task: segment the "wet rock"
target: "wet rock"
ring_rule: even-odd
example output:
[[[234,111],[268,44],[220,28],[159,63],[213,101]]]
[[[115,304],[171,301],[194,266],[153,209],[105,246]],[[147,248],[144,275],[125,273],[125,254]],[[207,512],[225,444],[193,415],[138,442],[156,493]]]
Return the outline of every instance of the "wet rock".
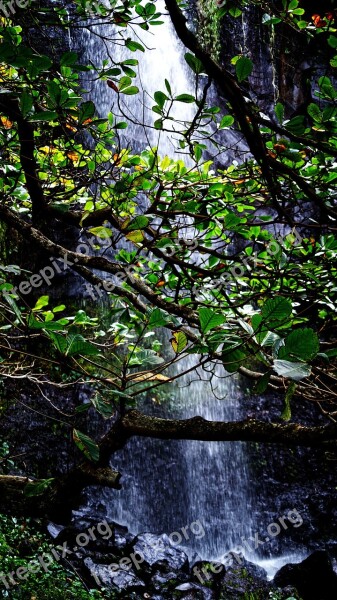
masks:
[[[182,598],[186,599],[205,600],[214,600],[216,597],[214,592],[209,588],[203,586],[199,584],[189,582],[180,585],[176,587],[176,591],[188,591],[187,595],[183,595]]]
[[[227,568],[220,585],[220,598],[226,598],[226,600],[237,600],[240,598],[244,598],[252,594],[256,600],[264,599],[269,597],[269,592],[274,588],[267,580],[267,575],[264,569],[254,564],[242,559],[242,564],[235,564]]]
[[[172,546],[167,535],[164,534],[161,536],[149,533],[145,533],[136,537],[133,546],[133,553],[139,553],[142,558],[143,556],[142,567],[153,567],[155,564],[157,568],[164,566],[171,571],[188,570],[188,559],[186,554],[181,550]]]
[[[177,584],[186,583],[189,579],[189,575],[184,572],[176,572],[170,571],[166,572],[160,571],[156,571],[151,577],[151,584],[155,589],[156,591],[160,591],[168,589],[174,589]]]
[[[192,572],[192,576],[191,578],[195,583],[204,585],[205,583],[213,588],[218,587],[219,583],[223,578],[226,572],[226,568],[223,564],[218,562],[202,561],[197,561],[193,566],[191,570]]]
[[[117,588],[118,591],[123,591],[136,590],[140,588],[145,588],[145,583],[136,575],[132,569],[126,569],[122,568],[116,563],[111,563],[110,565],[100,564],[96,564],[91,558],[87,558],[83,561],[85,565],[90,572],[91,576],[95,579],[96,583],[102,585],[109,587]]]
[[[47,525],[47,529],[49,533],[53,539],[56,539],[63,530],[66,527],[63,525],[61,525],[51,522]]]
[[[316,551],[299,564],[288,564],[283,566],[276,574],[274,580],[275,585],[282,587],[289,585],[295,586],[303,600],[331,600],[337,597],[337,575],[334,573],[331,559],[328,553],[324,549]]]

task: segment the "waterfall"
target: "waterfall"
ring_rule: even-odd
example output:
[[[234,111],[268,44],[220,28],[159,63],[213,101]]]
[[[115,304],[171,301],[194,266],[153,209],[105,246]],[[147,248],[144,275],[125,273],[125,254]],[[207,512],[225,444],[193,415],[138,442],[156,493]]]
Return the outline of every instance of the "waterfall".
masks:
[[[135,534],[146,531],[170,534],[199,520],[205,531],[205,536],[189,538],[186,550],[191,556],[195,552],[203,559],[210,560],[222,557],[227,551],[243,545],[250,560],[258,560],[254,546],[250,551],[245,542],[261,529],[260,516],[254,506],[255,490],[249,471],[248,455],[245,443],[234,443],[163,440],[132,438],[124,449],[111,457],[111,464],[123,473],[121,491],[89,488],[87,495],[87,510],[101,514],[126,526]],[[244,394],[238,380],[217,366],[214,376],[200,367],[167,386],[159,393],[150,393],[138,406],[147,414],[170,418],[187,418],[198,415],[213,421],[235,421],[241,417],[241,407]],[[157,117],[151,110],[153,93],[157,90],[165,91],[165,78],[170,82],[174,94],[193,93],[193,85],[184,60],[185,49],[179,41],[166,15],[165,24],[151,29],[153,33],[141,32],[142,42],[153,51],[131,53],[121,45],[113,47],[115,63],[136,56],[140,62],[138,77],[135,83],[142,90],[139,96],[125,96],[123,111],[134,120],[152,123]],[[125,131],[124,142],[136,152],[147,146],[157,146],[161,155],[176,156],[171,136],[153,129],[145,131],[141,124],[131,124]],[[116,111],[117,101],[116,94],[106,83],[87,80],[84,84],[101,115],[105,116],[111,110]],[[80,41],[82,62],[91,61],[99,65],[110,53],[109,45],[91,32],[84,30]],[[259,70],[265,88],[270,80],[274,81],[275,75],[266,59],[260,60]],[[191,106],[177,102],[174,117],[182,122],[192,117]],[[195,356],[188,356],[176,365],[176,373],[187,371],[197,364]],[[273,498],[266,505],[262,518],[264,527],[272,522]],[[251,46],[252,31],[244,20],[244,46]],[[112,27],[103,31],[106,37],[117,37]],[[236,140],[237,135],[228,131],[229,141]],[[265,556],[271,556],[271,546],[263,551]],[[254,79],[257,87],[258,73]]]
[[[196,521],[201,521],[205,533],[203,537],[189,539],[186,549],[190,555],[195,552],[204,559],[212,559],[223,556],[226,552],[238,546],[251,535],[251,522],[252,504],[247,457],[244,444],[230,442],[168,441],[135,438],[130,440],[126,448],[112,457],[111,464],[123,473],[122,490],[117,492],[106,489],[91,492],[91,501],[111,519],[127,526],[133,532],[147,531],[170,534]],[[169,397],[159,400],[154,392],[143,402],[142,409],[148,414],[176,418],[188,418],[198,415],[210,420],[235,420],[240,417],[240,401],[242,394],[237,381],[233,376],[228,376],[221,367],[217,366],[214,373],[216,380],[211,384],[210,373],[201,369],[184,375],[175,384],[171,384]],[[187,371],[195,365],[195,357],[188,356],[175,369]]]
[[[165,9],[164,1],[160,0],[156,5],[157,11],[162,13],[160,20],[164,21],[164,25],[152,26],[150,31],[140,30],[139,38],[135,35],[131,36],[145,48],[145,52],[139,51],[133,52],[129,50],[120,42],[116,44],[100,38],[103,31],[103,25],[92,25],[90,30],[82,30],[81,37],[76,43],[79,44],[82,61],[101,65],[104,59],[112,59],[116,63],[129,59],[139,59],[139,65],[131,68],[138,73],[132,84],[139,88],[139,94],[130,96],[119,94],[120,110],[118,106],[116,93],[108,86],[106,81],[96,81],[84,80],[83,83],[90,86],[89,97],[94,101],[101,116],[106,116],[110,111],[119,116],[118,121],[130,119],[125,135],[121,137],[121,141],[131,146],[132,150],[136,152],[147,146],[158,148],[159,154],[188,159],[188,154],[176,153],[174,139],[179,131],[186,129],[185,122],[193,118],[193,105],[175,101],[171,114],[174,119],[175,133],[169,134],[153,128],[153,123],[159,117],[152,111],[154,91],[160,90],[167,94],[165,79],[169,82],[173,96],[184,93],[195,94],[194,83],[184,58],[185,49],[177,37]],[[118,39],[118,31],[112,26],[104,26],[104,36],[113,40]],[[164,124],[168,127],[174,122],[168,121]]]

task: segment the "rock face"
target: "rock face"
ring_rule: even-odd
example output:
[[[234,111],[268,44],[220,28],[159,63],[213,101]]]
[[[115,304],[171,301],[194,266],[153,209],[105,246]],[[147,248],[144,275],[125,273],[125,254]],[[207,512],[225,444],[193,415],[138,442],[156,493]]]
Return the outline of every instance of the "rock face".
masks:
[[[285,600],[290,597],[298,598],[294,590],[277,590],[274,584],[266,581],[266,572],[261,568],[247,561],[241,556],[230,566],[200,560],[191,564],[183,550],[173,545],[167,536],[144,533],[135,537],[124,527],[112,522],[89,518],[77,511],[71,526],[65,527],[50,523],[48,529],[53,540],[53,546],[67,548],[67,559],[87,583],[90,588],[106,587],[115,599],[136,600],[147,598],[154,600],[173,600],[171,598],[189,600],[237,600],[251,598],[255,600],[267,600],[271,591],[277,591],[279,600]],[[284,583],[281,576],[281,586],[289,584],[286,576]]]
[[[298,564],[287,564],[280,569],[275,576],[274,583],[278,586],[283,587],[287,585],[291,585],[295,586],[303,600],[331,600],[337,597],[337,575],[333,572],[332,562],[328,553],[323,550],[319,550],[310,555],[307,559]]]

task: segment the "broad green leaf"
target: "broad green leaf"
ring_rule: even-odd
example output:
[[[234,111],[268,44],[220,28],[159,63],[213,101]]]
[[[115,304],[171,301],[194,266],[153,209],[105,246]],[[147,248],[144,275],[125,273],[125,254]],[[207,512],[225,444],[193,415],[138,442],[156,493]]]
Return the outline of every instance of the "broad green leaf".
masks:
[[[150,220],[146,217],[141,215],[136,217],[132,220],[132,221],[128,223],[125,229],[127,231],[132,231],[144,229],[148,226]],[[123,226],[122,229],[124,229]]]
[[[225,316],[215,313],[212,309],[206,308],[199,308],[199,319],[201,327],[202,333],[205,334],[216,327],[222,325],[226,320]]]
[[[32,329],[37,329],[41,330],[43,329],[47,331],[59,331],[63,330],[68,323],[68,319],[60,319],[56,321],[38,321],[32,313],[28,315],[27,325]]]
[[[97,462],[99,459],[99,448],[95,441],[85,434],[76,429],[73,429],[73,439],[75,443],[88,459]]]
[[[96,346],[87,341],[82,335],[78,334],[70,334],[67,338],[67,347],[66,354],[67,356],[84,355],[98,355],[99,351]]]
[[[101,395],[97,393],[95,396],[90,399],[92,404],[98,412],[102,415],[104,419],[108,419],[112,417],[115,413],[115,409],[109,400],[105,399]]]
[[[52,341],[57,350],[63,354],[66,352],[67,346],[67,340],[65,336],[58,333],[50,332],[48,332],[48,336]]]
[[[262,318],[264,322],[269,323],[283,321],[288,318],[291,314],[292,310],[292,304],[290,300],[285,298],[281,296],[276,296],[275,298],[271,298],[266,301],[263,306],[261,313]]]
[[[299,115],[294,117],[286,123],[284,124],[286,128],[287,129],[292,133],[296,135],[302,135],[305,131],[306,127],[305,122],[305,118],[303,115]]]
[[[232,126],[234,122],[234,117],[233,119],[232,115],[225,115],[222,119],[219,125],[219,129],[223,129]]]
[[[297,329],[293,331],[286,337],[284,346],[281,346],[278,353],[278,358],[293,361],[294,359],[306,361],[312,360],[317,354],[319,350],[319,340],[317,334],[310,328],[306,328],[304,329]]]
[[[227,372],[232,373],[237,372],[242,365],[246,361],[247,357],[246,353],[239,347],[231,349],[225,350],[222,353],[222,358],[223,364]]]
[[[80,105],[79,110],[78,122],[81,124],[87,120],[93,118],[95,113],[95,104],[91,101],[86,101]]]
[[[318,105],[314,103],[310,103],[308,106],[307,111],[309,115],[315,122],[321,122],[322,120],[322,115],[321,111],[318,106]]]
[[[60,65],[63,66],[70,66],[74,65],[77,61],[78,60],[78,56],[76,52],[71,51],[67,51],[62,54],[60,61]]]
[[[128,362],[129,367],[140,366],[142,367],[147,366],[155,366],[163,363],[164,359],[160,356],[152,349],[143,349],[137,352],[133,352]]]
[[[47,295],[43,295],[45,296],[41,296],[37,301],[33,309],[31,310],[36,311],[37,311],[46,306],[48,306],[49,302],[49,296]]]
[[[57,112],[53,111],[49,111],[48,110],[36,113],[35,113],[28,118],[29,121],[33,122],[40,121],[44,121],[48,122],[53,121],[58,119],[58,117]]]
[[[125,41],[125,46],[130,50],[134,52],[135,51],[139,50],[143,52],[145,52],[145,50],[144,46],[137,42],[132,40],[130,38]]]
[[[43,495],[45,492],[52,484],[55,480],[54,478],[48,478],[50,479],[46,479],[29,482],[25,487],[24,490],[24,495],[27,497],[31,497]]]
[[[258,379],[257,383],[254,386],[253,390],[255,394],[262,394],[266,392],[270,379],[271,373],[268,372]]]
[[[154,99],[161,110],[168,99],[167,95],[163,92],[159,91],[156,91],[154,94]]]
[[[31,110],[33,106],[33,98],[31,94],[26,90],[24,90],[21,95],[20,98],[20,107],[22,114],[23,117],[26,118],[28,114]]]
[[[171,340],[171,344],[174,351],[178,354],[184,350],[186,348],[187,344],[187,339],[186,334],[180,331],[176,331],[178,332],[173,332],[173,337]]]
[[[334,35],[330,35],[327,41],[328,41],[328,43],[332,48],[337,49],[337,37]]]
[[[181,94],[175,97],[176,102],[177,101],[187,103],[191,103],[195,102],[195,97],[191,95],[187,94]]]
[[[293,362],[288,361],[276,359],[273,364],[274,369],[278,375],[284,377],[292,379],[295,381],[298,381],[306,377],[309,377],[311,373],[311,366],[305,363]]]
[[[237,78],[240,83],[246,79],[251,75],[253,68],[253,64],[251,60],[247,57],[243,56],[239,57],[235,64],[235,69]]]
[[[275,113],[277,118],[280,124],[281,123],[282,125],[284,118],[284,106],[282,103],[278,102],[275,106]]]
[[[169,315],[165,313],[162,309],[156,308],[151,312],[151,313],[148,324],[148,328],[152,328],[163,327],[167,325],[167,324],[171,322],[171,319]]]
[[[111,230],[107,227],[101,226],[96,226],[98,227],[93,227],[88,230],[91,233],[101,239],[104,239],[111,238],[113,234]]]
[[[193,71],[197,75],[201,74],[204,70],[203,64],[202,63],[197,57],[190,53],[186,53],[185,55],[185,59],[187,63]]]
[[[136,86],[129,86],[122,90],[120,90],[121,92],[122,93],[126,95],[134,95],[138,93],[139,92],[139,88]]]
[[[141,243],[144,239],[144,235],[142,231],[140,230],[137,230],[133,231],[129,232],[131,233],[127,233],[125,237],[130,241],[134,243]]]

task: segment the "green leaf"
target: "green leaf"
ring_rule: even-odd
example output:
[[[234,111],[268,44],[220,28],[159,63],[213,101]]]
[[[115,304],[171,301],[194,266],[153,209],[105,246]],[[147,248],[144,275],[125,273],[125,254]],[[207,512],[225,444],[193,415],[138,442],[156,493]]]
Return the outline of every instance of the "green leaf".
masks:
[[[33,98],[31,94],[26,90],[24,90],[21,95],[20,98],[20,107],[23,117],[26,118],[28,114],[31,110],[33,106]]]
[[[92,404],[98,412],[102,415],[104,419],[108,419],[112,417],[115,413],[115,409],[112,404],[108,400],[103,398],[100,394],[97,393],[94,397],[90,399]]]
[[[139,50],[143,52],[145,51],[145,50],[144,46],[137,42],[132,40],[130,38],[125,41],[125,46],[130,50],[134,52],[135,51]]]
[[[53,121],[58,119],[58,114],[54,111],[44,111],[36,113],[35,113],[28,118],[28,120],[32,122],[39,121],[44,121],[48,122]]]
[[[33,497],[43,495],[46,490],[50,487],[55,480],[54,478],[51,478],[47,479],[39,480],[31,482],[30,482],[25,486],[24,491],[24,495],[27,497]]]
[[[247,57],[243,56],[239,57],[235,64],[235,69],[237,78],[240,83],[246,79],[251,75],[253,68],[253,64],[251,60]]]
[[[149,219],[144,216],[140,215],[132,219],[132,220],[127,226],[125,229],[127,231],[132,231],[144,229],[148,226],[149,222]]]
[[[96,462],[99,460],[99,448],[95,442],[90,437],[76,429],[73,429],[73,439],[78,448],[80,449],[89,460]]]
[[[247,360],[247,356],[245,352],[239,348],[235,348],[231,349],[227,349],[222,352],[222,358],[223,364],[227,372],[232,373],[237,372],[244,361],[245,362]]]
[[[41,321],[37,320],[33,314],[31,313],[28,317],[27,323],[29,328],[41,330],[43,329],[47,331],[52,331],[63,330],[68,323],[68,319],[62,319],[55,321]]]
[[[155,366],[163,363],[164,359],[160,356],[154,350],[150,349],[143,349],[133,353],[129,360],[129,367],[140,366]]]
[[[276,359],[273,364],[274,369],[278,375],[284,377],[289,378],[295,381],[298,381],[306,377],[309,377],[311,373],[311,366],[305,363],[295,362],[291,362],[286,360],[282,360]]]
[[[204,70],[203,64],[202,63],[197,57],[190,53],[186,53],[184,57],[187,63],[193,71],[197,75],[201,74]]]
[[[186,334],[180,331],[176,331],[178,332],[173,332],[173,337],[171,340],[171,344],[174,351],[178,354],[184,350],[186,348],[187,344],[187,339]]]
[[[310,328],[303,329],[298,329],[293,331],[286,337],[284,346],[281,346],[278,353],[278,358],[293,361],[291,360],[297,359],[307,361],[312,360],[317,354],[319,350],[319,340],[317,334]]]
[[[99,238],[102,239],[106,240],[107,238],[111,238],[113,234],[111,230],[107,227],[102,226],[99,226],[91,228],[88,231]]]
[[[131,233],[127,233],[125,237],[130,241],[134,243],[141,243],[144,239],[144,235],[142,231],[140,230],[137,230],[133,231],[129,232]]]
[[[310,103],[308,106],[307,111],[309,115],[315,122],[321,122],[322,120],[322,114],[317,104],[313,103]]]
[[[227,320],[224,316],[216,313],[212,310],[208,308],[199,308],[199,319],[201,327],[202,333],[205,334],[216,327],[221,325]]]
[[[87,341],[82,335],[78,334],[70,334],[67,338],[67,349],[65,354],[68,356],[83,355],[98,355],[99,351],[96,346]]]
[[[78,120],[79,124],[81,124],[88,119],[90,119],[94,116],[95,112],[95,105],[92,101],[88,101],[83,103],[82,103],[79,108],[79,113]]]
[[[296,389],[296,385],[295,381],[293,381],[289,383],[289,384],[286,392],[284,408],[282,412],[281,417],[283,420],[288,421],[291,419],[291,409],[290,402],[294,394]]]
[[[222,119],[219,126],[219,129],[223,129],[232,126],[234,122],[234,118],[230,115],[225,115]]]
[[[63,66],[70,66],[74,65],[77,61],[78,60],[78,56],[76,52],[70,51],[66,51],[68,52],[63,53],[60,60],[60,65]]]
[[[161,110],[168,99],[167,95],[163,92],[159,91],[156,91],[154,94],[154,99]]]
[[[52,341],[57,350],[63,354],[66,352],[67,346],[67,340],[65,336],[58,333],[50,332],[48,332],[48,336]]]
[[[268,299],[264,304],[261,313],[262,318],[264,322],[269,323],[283,321],[288,318],[291,314],[292,310],[292,304],[290,300],[285,298],[281,296],[276,296],[278,297]]]
[[[49,296],[47,295],[43,295],[45,296],[41,296],[37,301],[33,309],[31,310],[36,311],[37,311],[46,306],[48,306],[49,302]]]
[[[305,131],[306,127],[305,122],[305,118],[303,115],[294,116],[291,120],[284,124],[286,128],[287,129],[292,133],[296,135],[302,135]]]
[[[172,322],[170,316],[161,309],[157,308],[155,308],[151,313],[148,324],[148,328],[152,328],[163,327],[167,325],[168,323]]]
[[[181,94],[173,98],[177,101],[187,103],[191,103],[195,102],[195,97],[191,95],[187,94]]]
[[[171,97],[172,94],[172,90],[169,82],[166,78],[165,81],[165,86],[167,90]]]
[[[268,372],[258,379],[257,383],[254,385],[253,392],[256,394],[262,394],[266,392],[270,379],[271,373]]]
[[[330,35],[328,39],[328,43],[332,48],[336,49],[337,47],[337,37],[334,35]]]
[[[280,124],[281,123],[282,125],[284,118],[284,106],[282,103],[278,102],[275,106],[275,113],[277,118]]]
[[[134,95],[138,93],[139,92],[139,88],[136,86],[129,86],[122,90],[120,90],[121,92],[122,93],[126,95]]]

